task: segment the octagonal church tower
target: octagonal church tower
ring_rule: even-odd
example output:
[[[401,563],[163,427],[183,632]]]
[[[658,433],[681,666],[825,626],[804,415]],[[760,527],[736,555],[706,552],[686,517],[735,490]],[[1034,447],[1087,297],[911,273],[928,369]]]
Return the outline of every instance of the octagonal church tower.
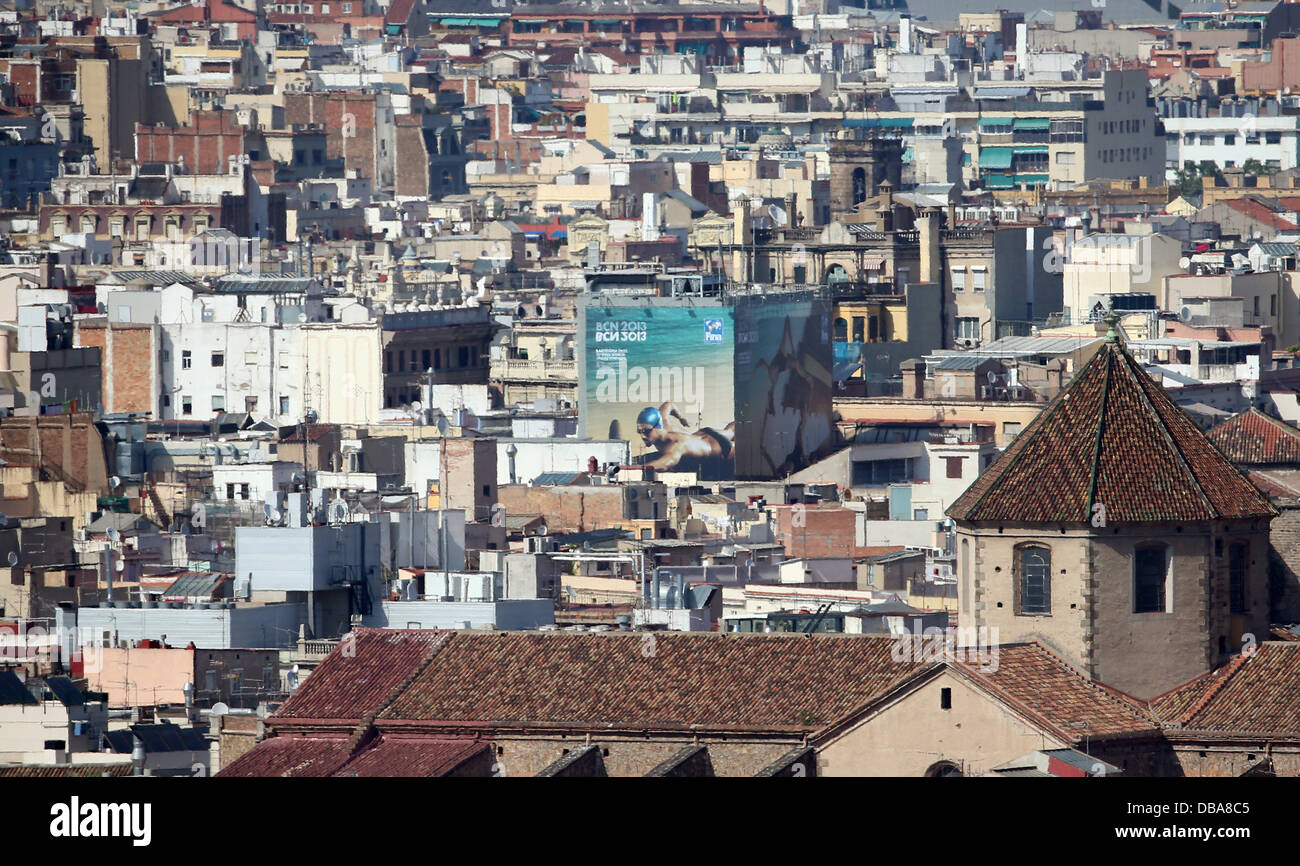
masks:
[[[1112,326],[1109,336],[1071,382],[948,510],[956,525],[960,625],[986,628],[993,644],[1039,639],[1088,676],[1140,698],[1152,698],[1203,673],[1223,659],[1267,638],[1269,524],[1277,512],[1261,492],[1211,444],[1201,431],[1129,354]]]

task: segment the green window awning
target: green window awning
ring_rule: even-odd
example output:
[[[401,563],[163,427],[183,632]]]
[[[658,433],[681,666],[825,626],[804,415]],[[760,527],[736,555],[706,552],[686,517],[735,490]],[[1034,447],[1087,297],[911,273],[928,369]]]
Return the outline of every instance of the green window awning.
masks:
[[[1048,131],[1050,128],[1050,118],[1016,118],[1014,121],[1014,130],[1019,131]]]
[[[530,25],[535,24],[539,25],[547,23],[547,19],[515,19],[516,23],[524,24],[528,24]]]
[[[894,129],[910,129],[914,123],[914,119],[909,117],[875,117],[871,118],[847,118],[844,122],[845,128],[871,128]]]
[[[979,129],[984,130],[990,128],[1008,128],[1013,126],[1013,119],[1009,117],[1004,117],[1000,118],[980,118],[978,123]]]
[[[1005,175],[988,175],[983,178],[984,186],[989,189],[1009,189],[1015,186],[1012,177]]]
[[[1011,166],[1013,153],[1010,147],[987,147],[980,150],[980,169],[1009,169]]]
[[[1015,154],[1046,154],[1050,151],[1047,145],[1026,145],[1024,146],[1014,146],[1012,149]]]
[[[598,25],[619,25],[622,21],[619,19],[593,19],[590,23]]]
[[[460,17],[448,17],[440,19],[440,24],[447,26],[474,26],[480,23],[480,19],[475,19]],[[498,23],[495,21],[482,21],[483,24],[493,24]]]

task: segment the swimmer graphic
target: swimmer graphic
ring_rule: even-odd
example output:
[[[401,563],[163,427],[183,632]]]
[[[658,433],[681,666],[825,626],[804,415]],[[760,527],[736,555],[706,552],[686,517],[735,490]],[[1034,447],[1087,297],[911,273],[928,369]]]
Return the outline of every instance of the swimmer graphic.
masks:
[[[694,432],[687,431],[688,419],[669,401],[656,408],[647,406],[638,416],[636,429],[644,444],[655,449],[659,455],[643,464],[649,467],[660,470],[685,469],[684,463],[699,467],[703,464],[712,464],[731,461],[733,451],[734,422],[728,424],[721,430],[706,426]]]

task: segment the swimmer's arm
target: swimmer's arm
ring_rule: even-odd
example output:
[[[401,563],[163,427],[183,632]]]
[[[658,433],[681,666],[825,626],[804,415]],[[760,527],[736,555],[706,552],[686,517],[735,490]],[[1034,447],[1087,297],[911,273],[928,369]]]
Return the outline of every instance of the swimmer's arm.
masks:
[[[681,460],[687,453],[684,442],[676,441],[664,450],[658,458],[643,464],[647,467],[658,470],[667,470],[676,467]]]

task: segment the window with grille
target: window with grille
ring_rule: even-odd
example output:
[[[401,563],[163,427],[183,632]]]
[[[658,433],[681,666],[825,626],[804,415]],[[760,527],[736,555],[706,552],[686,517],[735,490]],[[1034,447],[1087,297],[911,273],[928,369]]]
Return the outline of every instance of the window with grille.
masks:
[[[1051,554],[1048,548],[1037,546],[1029,546],[1018,549],[1019,588],[1017,614],[1047,614],[1051,612],[1050,596],[1051,578]]]

